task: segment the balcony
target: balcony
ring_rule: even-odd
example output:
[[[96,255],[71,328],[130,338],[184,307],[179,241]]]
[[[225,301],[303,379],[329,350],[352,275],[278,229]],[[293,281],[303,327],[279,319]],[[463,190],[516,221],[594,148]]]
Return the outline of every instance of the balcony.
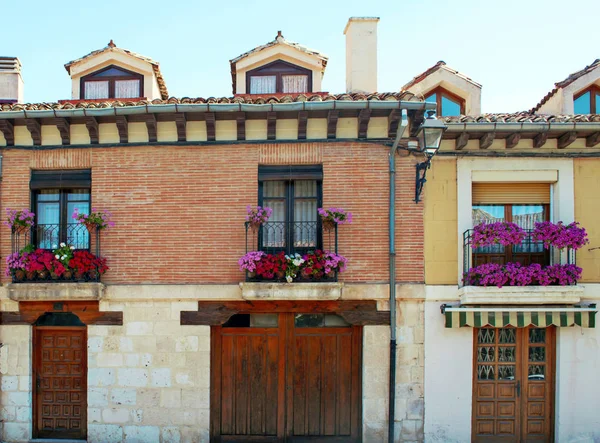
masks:
[[[535,230],[525,230],[522,241],[517,244],[488,244],[484,246],[474,245],[474,230],[466,230],[463,235],[463,279],[458,294],[462,304],[574,304],[580,301],[584,289],[575,285],[582,271],[575,266],[575,250],[570,248],[559,249],[551,245],[545,245],[543,241],[535,240]]]

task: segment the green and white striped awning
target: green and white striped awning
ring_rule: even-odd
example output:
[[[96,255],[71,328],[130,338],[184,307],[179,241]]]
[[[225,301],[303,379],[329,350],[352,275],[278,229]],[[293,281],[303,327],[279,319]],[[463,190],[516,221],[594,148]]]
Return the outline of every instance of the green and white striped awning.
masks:
[[[442,313],[445,317],[445,328],[472,327],[494,327],[498,328],[511,326],[516,327],[525,327],[529,326],[544,327],[553,325],[559,327],[567,327],[575,325],[588,328],[595,328],[596,304],[581,306],[557,307],[499,307],[491,306],[485,307],[453,306],[441,305]]]

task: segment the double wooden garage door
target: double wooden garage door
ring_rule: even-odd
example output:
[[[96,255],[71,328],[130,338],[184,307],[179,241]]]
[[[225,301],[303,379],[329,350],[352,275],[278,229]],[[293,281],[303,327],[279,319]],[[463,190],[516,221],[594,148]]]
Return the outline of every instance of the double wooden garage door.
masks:
[[[225,325],[212,328],[211,377],[211,441],[218,442],[244,441],[277,442],[357,442],[361,441],[361,393],[362,327],[347,325],[341,318],[331,314],[241,314],[235,315]]]

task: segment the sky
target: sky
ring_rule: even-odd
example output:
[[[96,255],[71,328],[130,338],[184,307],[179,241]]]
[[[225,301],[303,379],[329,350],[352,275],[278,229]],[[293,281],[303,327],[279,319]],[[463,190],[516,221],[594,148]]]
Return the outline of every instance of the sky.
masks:
[[[376,16],[381,18],[378,27],[378,92],[396,92],[411,79],[440,60],[482,85],[482,112],[514,112],[530,109],[558,82],[599,58],[600,26],[594,25],[600,13],[600,0],[506,0],[500,1],[386,0],[305,0],[301,2],[250,0],[207,1],[170,0],[104,0],[100,2],[31,0],[14,1],[0,0],[2,31],[0,35],[0,56],[18,56],[22,62],[26,102],[47,102],[70,98],[70,80],[63,64],[106,46],[111,38],[120,47],[148,56],[159,62],[170,95],[177,97],[230,97],[232,93],[229,60],[248,50],[273,40],[280,29],[286,39],[300,43],[328,55],[329,59],[323,82],[323,90],[333,93],[345,93],[345,39],[343,31],[349,16]]]

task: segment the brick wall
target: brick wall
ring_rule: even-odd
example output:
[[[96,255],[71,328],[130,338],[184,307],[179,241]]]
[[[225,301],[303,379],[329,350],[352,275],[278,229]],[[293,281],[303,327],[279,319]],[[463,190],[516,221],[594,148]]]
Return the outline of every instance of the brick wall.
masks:
[[[30,206],[29,178],[31,169],[92,168],[92,206],[113,212],[116,226],[102,234],[102,253],[108,258],[111,269],[102,279],[107,283],[236,283],[244,278],[238,269],[237,260],[245,252],[244,221],[246,206],[257,204],[257,170],[259,164],[299,164],[322,163],[324,172],[323,189],[324,206],[340,206],[354,213],[354,224],[341,226],[339,232],[339,252],[349,259],[348,271],[340,276],[342,281],[363,282],[386,281],[388,272],[388,148],[376,143],[326,143],[223,145],[195,147],[171,146],[152,146],[35,151],[14,149],[5,151],[1,198],[2,214],[6,208],[21,208]],[[397,160],[397,277],[399,282],[423,281],[423,204],[414,204],[414,158],[408,157]],[[10,236],[7,227],[1,226],[1,243],[2,261],[10,252]]]

